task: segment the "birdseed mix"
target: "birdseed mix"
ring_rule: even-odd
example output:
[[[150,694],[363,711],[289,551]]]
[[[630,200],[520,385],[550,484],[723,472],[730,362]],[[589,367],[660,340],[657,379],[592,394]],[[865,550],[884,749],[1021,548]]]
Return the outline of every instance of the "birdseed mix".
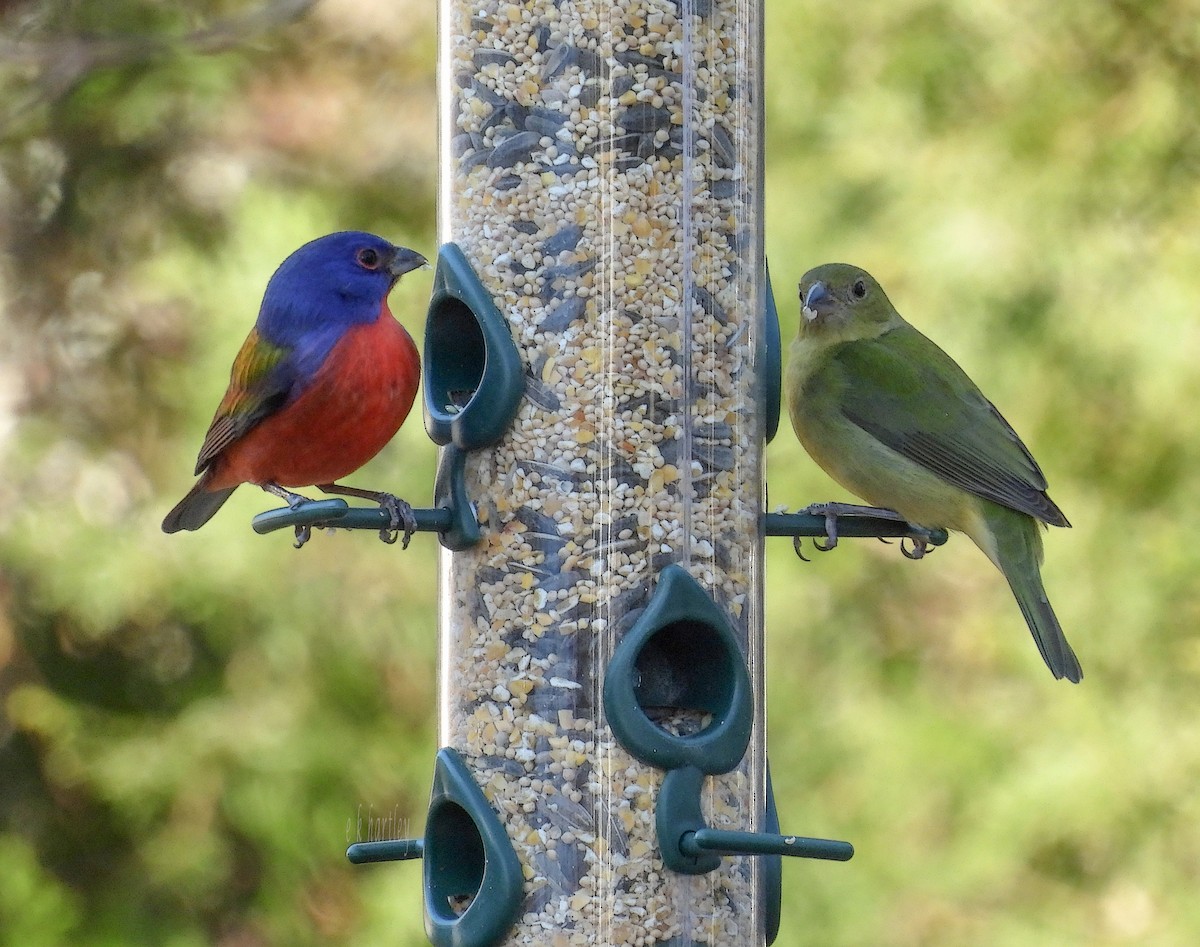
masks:
[[[756,356],[761,264],[760,19],[757,5],[738,0],[580,0],[464,3],[447,0],[442,6],[443,181],[441,233],[460,245],[510,325],[526,367],[526,396],[514,424],[495,449],[470,454],[467,481],[486,533],[480,546],[442,559],[442,741],[461,753],[506,826],[525,872],[525,901],[507,944],[567,945],[756,944],[762,930],[754,858],[727,858],[710,874],[689,877],[665,870],[658,852],[653,811],[663,772],[634,760],[615,740],[601,713],[603,675],[616,643],[637,621],[665,564],[680,562],[729,614],[761,696],[762,429]],[[759,739],[736,771],[708,780],[703,804],[710,826],[753,830],[764,764]],[[683,733],[705,725],[683,710],[663,724]]]

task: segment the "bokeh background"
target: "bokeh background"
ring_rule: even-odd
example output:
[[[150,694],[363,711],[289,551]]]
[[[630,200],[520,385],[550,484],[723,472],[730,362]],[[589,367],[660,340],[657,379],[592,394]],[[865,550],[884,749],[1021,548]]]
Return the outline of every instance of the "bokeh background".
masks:
[[[435,4],[413,0],[0,0],[0,945],[422,945],[417,865],[351,869],[341,851],[387,818],[394,834],[421,831],[436,733],[434,543],[418,537],[407,555],[363,535],[321,535],[301,552],[248,530],[251,515],[274,504],[247,488],[199,535],[162,536],[161,515],[187,489],[195,452],[272,268],[299,243],[330,229],[367,228],[427,252],[436,245]],[[916,564],[881,543],[859,540],[802,564],[784,539],[768,548],[769,742],[783,824],[792,831],[853,839],[859,852],[851,864],[788,863],[780,945],[1183,945],[1200,943],[1200,551],[1200,312],[1200,20],[1193,3],[1073,0],[769,0],[767,6],[767,242],[787,337],[797,322],[792,286],[807,267],[836,258],[870,268],[902,311],[960,361],[1033,447],[1074,527],[1047,535],[1046,585],[1087,673],[1079,688],[1051,680],[1001,579],[961,538]],[[428,502],[435,454],[416,419],[356,481]],[[842,496],[784,431],[768,450],[772,507]],[[429,273],[408,277],[392,305],[419,340]]]

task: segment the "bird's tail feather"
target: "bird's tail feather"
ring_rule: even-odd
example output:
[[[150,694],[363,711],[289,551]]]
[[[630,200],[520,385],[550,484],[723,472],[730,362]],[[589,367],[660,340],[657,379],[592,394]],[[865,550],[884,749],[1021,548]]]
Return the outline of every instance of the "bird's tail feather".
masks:
[[[1082,680],[1083,673],[1077,657],[1066,639],[1059,622],[1049,602],[1040,577],[1036,571],[1031,574],[1013,574],[1008,571],[1009,584],[1045,663],[1057,679],[1065,678],[1076,684]]]
[[[161,526],[165,533],[173,533],[183,530],[197,530],[211,519],[233,492],[236,487],[210,491],[205,488],[206,478],[201,478],[181,501],[167,514]]]
[[[1031,517],[1010,509],[990,506],[986,520],[988,528],[982,544],[976,540],[1005,576],[1045,663],[1056,678],[1078,683],[1083,675],[1078,659],[1066,639],[1060,624],[1048,600],[1041,577],[1042,545],[1041,525]]]

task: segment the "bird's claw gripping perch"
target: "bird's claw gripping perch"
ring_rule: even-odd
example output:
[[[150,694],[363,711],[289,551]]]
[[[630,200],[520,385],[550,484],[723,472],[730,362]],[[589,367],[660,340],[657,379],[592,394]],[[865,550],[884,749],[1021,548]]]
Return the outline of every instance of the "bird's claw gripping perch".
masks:
[[[812,504],[805,509],[806,514],[824,516],[827,541],[823,543],[814,537],[813,544],[818,551],[827,552],[835,548],[839,543],[838,526],[838,517],[846,515],[866,515],[902,521],[903,517],[891,510],[855,504],[829,502],[825,503]]]
[[[902,555],[911,560],[921,559],[945,539],[943,531],[928,529],[905,521],[903,516],[893,510],[862,505],[831,502],[811,505],[803,509],[802,513],[824,519],[825,540],[813,537],[813,547],[819,552],[828,552],[838,546],[842,530],[839,526],[839,518],[846,517],[847,524],[853,524],[853,528],[847,527],[847,534],[854,536],[873,535],[863,531],[863,525],[871,520],[884,520],[904,524],[904,529],[892,531],[891,535],[899,537]],[[801,535],[793,535],[793,547],[797,556],[804,562],[812,561],[803,553]],[[891,542],[887,537],[877,536],[883,543]]]
[[[933,552],[935,547],[931,541],[930,532],[919,527],[914,527],[914,532],[920,531],[923,535],[906,536],[900,538],[900,549],[905,558],[916,561]]]
[[[288,490],[277,483],[268,481],[264,483],[260,484],[261,489],[268,493],[278,497],[286,501],[290,509],[296,509],[300,504],[308,502],[308,498]]]
[[[388,544],[394,544],[399,538],[403,549],[407,549],[413,533],[417,531],[418,526],[412,506],[405,501],[389,493],[369,490],[333,483],[317,485],[319,489],[326,494],[348,496],[375,501],[388,516],[388,523],[379,530],[379,539]]]
[[[393,495],[384,493],[379,496],[379,506],[390,516],[388,525],[380,529],[379,536],[382,541],[388,544],[394,544],[399,538],[403,549],[407,549],[413,533],[417,530],[418,526],[412,506],[408,502]]]
[[[302,504],[308,502],[308,498],[292,492],[273,482],[259,484],[262,490],[287,501],[289,509],[295,510]],[[312,533],[311,525],[298,525],[294,527],[295,532],[294,549],[300,549],[310,540]]]
[[[824,516],[825,521],[826,541],[822,542],[818,537],[812,537],[812,545],[818,552],[827,552],[832,550],[838,545],[837,512],[832,509],[835,504],[816,504],[806,508],[803,512],[811,514]],[[807,562],[812,562],[802,551],[802,537],[796,534],[793,538],[793,546],[795,553],[800,560]]]
[[[825,519],[826,540],[823,544],[818,538],[813,537],[813,545],[819,552],[827,552],[833,550],[838,544],[838,537],[837,520],[839,512],[836,508],[836,504],[830,503],[828,504],[818,504],[810,506],[807,512],[819,515],[823,514]]]
[[[311,502],[308,498],[290,491],[274,482],[268,482],[259,485],[263,490],[286,501],[290,510],[295,510],[303,504]],[[312,537],[312,524],[303,524],[294,526],[294,533],[295,537],[293,545],[294,549],[301,549]]]

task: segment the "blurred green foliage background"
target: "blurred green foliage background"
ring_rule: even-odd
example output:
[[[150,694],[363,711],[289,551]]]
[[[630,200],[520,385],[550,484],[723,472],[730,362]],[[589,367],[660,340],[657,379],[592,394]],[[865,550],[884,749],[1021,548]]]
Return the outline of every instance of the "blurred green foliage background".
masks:
[[[194,453],[273,266],[318,232],[359,227],[431,251],[436,193],[435,6],[410,0],[0,1],[0,945],[422,944],[417,866],[350,869],[341,849],[383,817],[420,832],[435,742],[436,560],[428,537],[406,555],[353,534],[322,535],[302,553],[247,528],[267,499],[245,489],[201,535],[163,537],[160,517],[187,487]],[[1046,584],[1088,677],[1077,689],[1049,678],[999,575],[961,538],[919,564],[878,543],[854,542],[803,565],[783,540],[768,549],[769,740],[784,827],[854,840],[859,853],[850,865],[787,864],[781,945],[1182,945],[1200,942],[1200,659],[1197,531],[1200,447],[1200,16],[1184,0],[894,0],[886,4],[775,0],[767,4],[767,244],[788,338],[796,326],[791,286],[808,266],[838,258],[870,268],[903,313],[959,360],[1033,447],[1075,529],[1048,534]],[[427,501],[435,453],[416,422],[356,480]],[[771,504],[792,506],[842,496],[784,432],[769,449]],[[414,275],[397,289],[392,306],[419,339],[428,276]]]

